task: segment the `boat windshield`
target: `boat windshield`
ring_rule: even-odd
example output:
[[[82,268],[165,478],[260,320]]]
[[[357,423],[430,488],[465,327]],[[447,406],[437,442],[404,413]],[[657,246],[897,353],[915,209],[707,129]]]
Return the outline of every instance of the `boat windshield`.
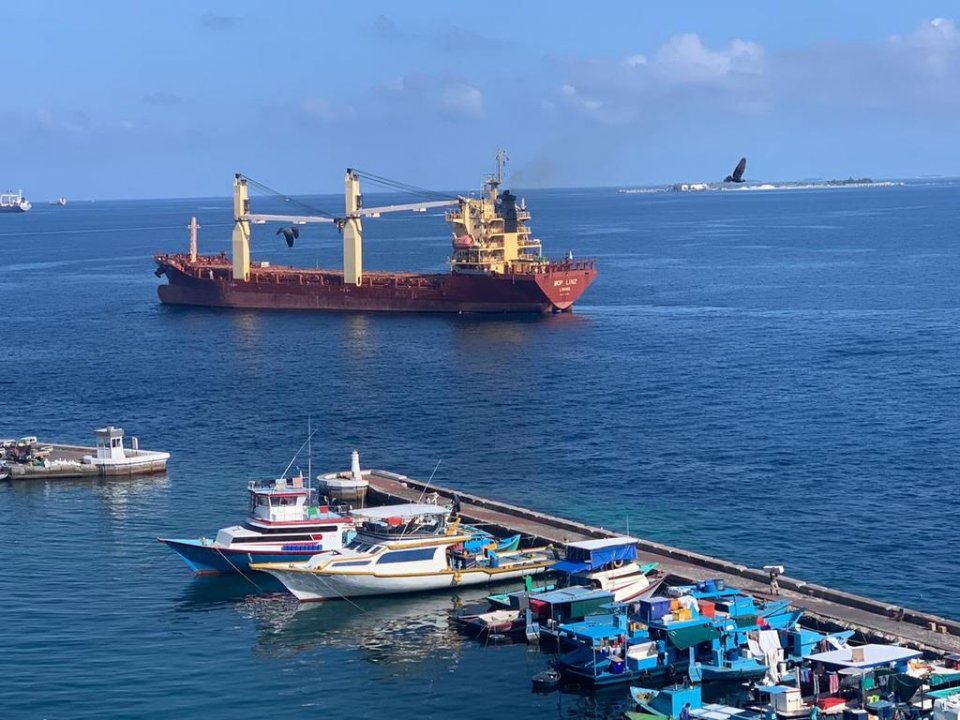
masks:
[[[373,553],[380,549],[380,545],[374,545],[358,539],[354,539],[345,548],[361,553]]]

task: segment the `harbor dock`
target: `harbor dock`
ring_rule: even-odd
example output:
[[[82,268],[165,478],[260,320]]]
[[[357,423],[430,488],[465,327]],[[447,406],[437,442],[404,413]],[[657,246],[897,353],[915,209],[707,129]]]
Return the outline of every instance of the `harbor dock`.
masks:
[[[0,440],[0,479],[21,480],[46,479],[64,479],[94,477],[123,477],[161,472],[165,471],[170,454],[165,452],[141,450],[137,437],[132,438],[131,447],[123,447],[123,429],[111,426],[95,430],[96,447],[42,442],[32,435],[18,440]]]
[[[865,642],[897,643],[936,655],[960,652],[960,622],[841,591],[781,574],[777,579],[780,596],[789,600],[823,628],[855,630]],[[382,470],[371,470],[369,476],[368,500],[373,504],[417,502],[433,492],[447,504],[458,498],[461,516],[467,521],[506,535],[520,533],[536,544],[546,543],[561,544],[596,538],[613,537],[621,534],[568,519],[554,516],[444,487],[440,487]],[[771,597],[769,572],[640,538],[637,545],[645,562],[657,562],[668,580],[684,583],[699,582],[708,579],[721,579],[730,586],[738,587],[758,597]]]

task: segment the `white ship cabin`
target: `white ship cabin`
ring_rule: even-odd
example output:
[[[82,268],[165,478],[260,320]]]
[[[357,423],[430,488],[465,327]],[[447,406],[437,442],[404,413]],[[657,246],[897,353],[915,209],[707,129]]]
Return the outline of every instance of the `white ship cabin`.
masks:
[[[403,504],[352,510],[351,515],[357,522],[360,535],[357,540],[361,542],[364,537],[370,540],[386,540],[392,542],[407,538],[414,539],[421,538],[425,535],[438,535],[456,531],[456,523],[449,523],[450,508],[434,504],[418,503]]]
[[[316,504],[316,491],[306,487],[302,476],[265,481],[250,481],[248,485],[249,497],[248,517],[244,524],[223,528],[217,534],[216,543],[223,546],[256,543],[301,543],[322,542],[324,549],[338,549],[355,536],[353,520],[331,510],[328,506]]]
[[[131,437],[131,448],[124,448],[124,429],[112,425],[102,428],[95,429],[96,447],[96,455],[85,455],[82,459],[83,464],[92,464],[108,471],[126,468],[141,468],[163,469],[170,456],[167,452],[140,450],[138,437]]]
[[[250,481],[248,485],[249,497],[248,520],[266,526],[277,523],[301,522],[313,519],[321,519],[321,515],[327,515],[332,520],[344,521],[342,516],[330,512],[329,508],[325,506],[321,508],[316,506],[316,491],[306,487],[302,476],[288,478],[281,478],[269,481]]]

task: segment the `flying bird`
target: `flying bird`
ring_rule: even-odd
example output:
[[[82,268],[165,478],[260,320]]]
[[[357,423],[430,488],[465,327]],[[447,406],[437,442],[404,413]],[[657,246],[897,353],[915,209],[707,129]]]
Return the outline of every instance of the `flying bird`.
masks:
[[[295,225],[288,228],[284,227],[277,230],[276,235],[283,235],[289,248],[292,248],[295,240],[299,238],[299,230]]]
[[[744,182],[743,176],[746,168],[746,158],[744,157],[740,159],[740,160],[732,174],[726,177],[723,182],[729,182],[740,183]]]

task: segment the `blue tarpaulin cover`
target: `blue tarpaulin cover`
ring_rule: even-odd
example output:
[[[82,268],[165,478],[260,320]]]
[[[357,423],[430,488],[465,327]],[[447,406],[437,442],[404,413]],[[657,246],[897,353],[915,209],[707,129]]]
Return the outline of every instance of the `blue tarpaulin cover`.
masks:
[[[612,562],[619,561],[627,562],[637,560],[637,549],[635,541],[621,542],[606,540],[598,540],[579,543],[571,543],[568,547],[566,560],[553,564],[552,569],[559,572],[572,573],[598,569]]]

